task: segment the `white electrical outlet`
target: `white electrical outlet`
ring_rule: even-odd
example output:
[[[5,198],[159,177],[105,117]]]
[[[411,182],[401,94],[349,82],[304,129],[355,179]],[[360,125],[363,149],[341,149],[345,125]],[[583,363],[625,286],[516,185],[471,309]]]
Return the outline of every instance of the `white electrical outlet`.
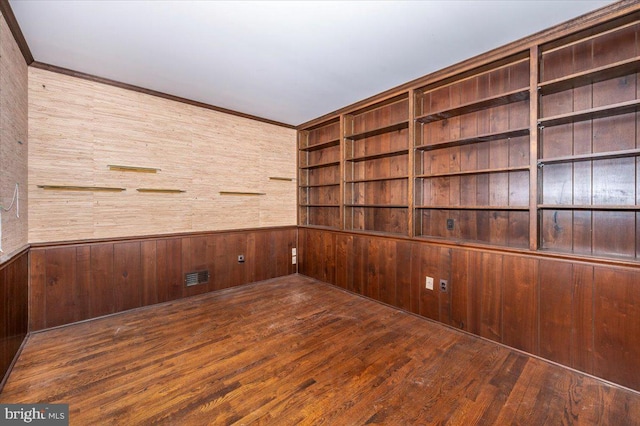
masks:
[[[426,276],[425,288],[429,290],[433,290],[434,285],[434,281],[433,277]]]
[[[295,256],[292,256],[292,263],[293,265],[297,264],[297,256],[293,255]]]
[[[293,257],[297,256],[297,248],[292,248],[291,251],[292,256],[295,256]]]

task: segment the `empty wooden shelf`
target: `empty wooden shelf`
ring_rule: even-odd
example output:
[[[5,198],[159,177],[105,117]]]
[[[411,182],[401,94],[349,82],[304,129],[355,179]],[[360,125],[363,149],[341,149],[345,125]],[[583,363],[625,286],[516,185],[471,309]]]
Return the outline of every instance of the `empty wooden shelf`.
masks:
[[[340,213],[341,193],[340,188],[341,174],[340,170],[341,152],[340,121],[339,117],[298,132],[299,154],[299,172],[298,207],[299,223],[302,225],[319,226],[331,228],[340,228]]]
[[[419,116],[415,119],[420,123],[427,124],[435,121],[442,120],[494,107],[505,105],[516,102],[524,101],[529,99],[529,88],[525,87],[508,92],[499,94],[460,105],[453,108],[438,111]]]
[[[435,83],[415,91],[416,127],[414,145],[414,209],[413,214],[414,236],[448,238],[458,241],[485,243],[515,247],[527,247],[529,243],[530,145],[529,98],[529,61],[526,55],[517,56],[452,77],[440,84]]]
[[[496,140],[505,140],[529,135],[529,126],[516,129],[508,129],[503,131],[491,132],[479,135],[459,139],[455,139],[433,142],[429,142],[425,144],[418,145],[414,148],[418,150],[431,150],[451,147],[484,142],[488,142]]]

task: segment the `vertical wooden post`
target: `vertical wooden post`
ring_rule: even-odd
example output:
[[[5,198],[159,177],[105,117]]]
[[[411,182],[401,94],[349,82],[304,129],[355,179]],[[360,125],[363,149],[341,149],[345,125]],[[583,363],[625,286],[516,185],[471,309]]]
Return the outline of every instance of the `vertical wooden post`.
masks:
[[[339,209],[340,223],[339,229],[344,230],[345,228],[345,202],[346,204],[345,195],[346,164],[345,160],[345,134],[346,130],[345,115],[341,113],[340,118],[340,145],[339,143],[340,151],[340,163],[339,170],[340,178],[339,182],[340,186],[339,188],[340,194],[340,205]]]
[[[538,92],[539,50],[537,45],[530,47],[530,78],[529,89],[530,93],[529,97],[530,107],[530,171],[529,216],[530,226],[529,237],[530,241],[529,245],[531,250],[537,250],[539,245],[538,226],[538,211],[537,207],[538,193],[538,167],[537,163],[538,155],[538,105],[539,105]]]
[[[415,90],[413,89],[409,91],[408,98],[409,117],[408,136],[408,198],[407,197],[408,204],[408,233],[409,237],[414,237],[415,233],[413,222],[414,222],[414,168],[415,146]]]
[[[300,154],[302,131],[298,130],[296,136],[297,143],[296,150],[296,168],[297,172],[296,189],[296,195],[297,217],[297,222],[298,226],[305,225],[302,221],[302,216],[301,212],[302,208],[300,205],[300,193],[301,189],[300,185],[305,184],[306,180],[303,180],[304,173],[300,167]]]

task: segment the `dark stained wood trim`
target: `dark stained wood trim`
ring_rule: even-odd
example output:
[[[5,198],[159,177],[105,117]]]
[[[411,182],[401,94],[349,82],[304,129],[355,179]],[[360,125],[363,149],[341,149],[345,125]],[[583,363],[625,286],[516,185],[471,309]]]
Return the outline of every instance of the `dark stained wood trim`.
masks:
[[[0,271],[1,271],[10,265],[14,262],[18,260],[21,256],[26,254],[30,247],[31,246],[26,246],[13,252],[12,253],[10,257],[1,261],[0,262]]]
[[[170,238],[197,237],[220,234],[255,232],[279,230],[297,229],[297,225],[290,225],[288,226],[281,226],[235,229],[230,229],[211,231],[200,231],[177,233],[133,236],[110,238],[58,241],[34,243],[30,244],[30,249],[35,249],[52,248],[73,245],[79,246],[84,245],[133,241],[146,241]]]
[[[533,251],[524,248],[523,249],[469,242],[462,242],[446,240],[437,238],[419,237],[411,237],[398,234],[390,234],[378,232],[330,229],[325,227],[313,226],[298,226],[298,229],[306,229],[355,236],[380,238],[418,243],[424,243],[439,247],[452,248],[460,248],[481,253],[514,254],[536,259],[552,259],[571,262],[569,263],[603,266],[612,266],[629,268],[633,270],[640,268],[640,263],[634,261],[622,259],[597,257],[578,254],[544,251]]]
[[[228,109],[196,101],[141,87],[77,71],[72,70],[54,65],[43,63],[38,61],[34,61],[29,65],[35,68],[70,76],[86,80],[116,87],[166,99],[177,102],[215,111],[278,126],[295,130],[296,126]]]
[[[30,246],[31,245],[27,244],[11,252],[4,254],[0,257],[0,270],[13,261],[17,259],[24,253],[29,250]]]
[[[298,125],[296,129],[304,129],[344,113],[363,108],[369,105],[394,96],[401,92],[435,83],[439,81],[489,64],[510,56],[529,50],[532,46],[546,43],[553,40],[629,14],[640,11],[640,3],[636,0],[622,0],[539,32],[460,62],[372,96],[309,121]]]
[[[8,26],[11,31],[16,42],[24,57],[26,64],[30,65],[34,62],[34,58],[13,12],[8,0],[0,0],[0,11],[7,22]]]
[[[26,336],[23,340],[12,361],[8,367],[6,372],[0,381],[0,393],[1,393],[10,375],[24,348],[27,343],[31,333],[27,332]]]
[[[0,339],[2,343],[0,347],[0,393],[4,386],[21,352],[28,337],[29,283],[29,251],[28,246],[15,252],[11,259],[0,264],[0,292],[3,298],[3,305],[0,311],[3,323],[0,332]],[[20,344],[16,348],[17,339],[21,339]]]

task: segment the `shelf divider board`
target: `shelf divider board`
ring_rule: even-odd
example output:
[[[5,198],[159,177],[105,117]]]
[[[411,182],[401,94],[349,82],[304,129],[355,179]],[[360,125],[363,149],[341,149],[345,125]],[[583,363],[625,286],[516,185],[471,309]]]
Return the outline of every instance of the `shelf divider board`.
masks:
[[[345,161],[357,162],[382,158],[403,155],[408,154],[409,150],[407,149],[402,149],[386,152],[380,153],[361,156],[356,157],[352,158],[346,158]]]
[[[561,205],[539,204],[537,207],[544,210],[583,210],[602,211],[640,211],[640,205],[577,205],[573,204]]]
[[[332,161],[330,162],[320,163],[304,166],[300,166],[300,169],[311,169],[324,167],[335,166],[340,164],[340,161]]]
[[[340,140],[338,137],[337,139],[333,139],[329,141],[315,144],[311,145],[312,146],[301,147],[300,150],[306,152],[318,150],[331,147],[336,146],[340,144]]]
[[[585,154],[572,156],[564,156],[538,160],[538,166],[542,166],[548,164],[553,164],[575,162],[594,160],[610,159],[640,156],[640,149],[632,149],[628,150],[625,150]]]
[[[396,180],[403,180],[408,179],[408,175],[404,175],[404,176],[377,178],[360,179],[350,180],[345,181],[345,183],[354,183],[373,182],[379,181]]]
[[[529,158],[530,162],[529,169],[529,249],[535,251],[540,247],[539,228],[537,209],[538,195],[540,188],[538,180],[538,171],[536,160],[538,158],[539,142],[539,130],[537,124],[537,118],[539,115],[539,104],[540,96],[537,89],[537,82],[539,77],[540,63],[540,54],[538,46],[536,44],[530,48],[529,57],[529,88],[530,92],[529,101]]]
[[[623,114],[637,111],[640,107],[640,100],[636,99],[615,104],[589,109],[538,119],[538,125],[542,127],[548,127],[600,118]]]
[[[506,105],[512,103],[522,101],[529,99],[530,91],[528,87],[524,89],[519,89],[499,95],[464,104],[454,108],[424,115],[417,117],[416,120],[425,124],[436,121],[442,120],[456,116],[474,112],[493,107]]]
[[[309,204],[300,204],[301,207],[333,207],[338,208],[341,206],[338,204],[320,204],[313,203]]]
[[[538,85],[540,95],[547,95],[570,89],[619,77],[635,73],[640,71],[640,55],[632,58],[589,70],[569,75],[549,81],[543,82]]]
[[[345,217],[346,189],[345,185],[346,169],[346,163],[343,159],[345,158],[345,144],[343,136],[346,130],[346,115],[341,113],[339,123],[339,133],[340,137],[339,156],[340,160],[339,173],[339,192],[340,190],[339,198],[340,202],[339,215],[339,229],[344,231],[346,219]]]
[[[309,184],[299,185],[300,188],[310,188],[329,187],[338,186],[341,184],[337,183],[329,183],[327,184]]]
[[[427,206],[415,206],[416,209],[425,210],[484,210],[507,211],[529,211],[529,206],[511,206],[497,205],[493,206],[481,205],[472,206],[456,205],[431,205]]]
[[[529,127],[525,127],[506,131],[494,133],[489,133],[467,138],[450,140],[436,143],[419,145],[415,147],[418,150],[432,150],[453,147],[476,143],[487,142],[504,139],[526,136],[530,134]]]
[[[410,150],[407,161],[408,161],[407,170],[408,174],[407,191],[408,191],[407,196],[408,207],[407,214],[407,227],[408,235],[411,239],[415,235],[415,231],[413,223],[414,219],[414,179],[415,169],[414,171],[415,152],[416,152],[414,148],[416,135],[415,108],[415,99],[416,93],[415,89],[409,90],[408,99],[408,115],[410,124],[408,134],[407,146]]]
[[[396,123],[367,131],[355,134],[345,136],[346,139],[354,140],[358,140],[380,135],[391,132],[406,129],[409,127],[409,121],[404,121],[402,122]]]
[[[298,130],[296,140],[297,147],[296,156],[296,173],[298,181],[298,185],[301,185],[303,183],[308,183],[308,179],[303,179],[303,175],[308,174],[308,172],[303,172],[300,168],[300,152],[302,147],[301,140],[305,132],[302,130]],[[302,208],[300,205],[300,190],[296,190],[296,212],[297,224],[307,225],[307,222],[302,220]]]
[[[405,209],[408,208],[408,205],[388,204],[345,204],[345,207],[352,207],[359,208],[357,207],[366,208],[394,208],[398,209],[403,208]]]
[[[515,171],[526,171],[530,169],[529,165],[525,166],[511,167],[500,168],[486,169],[471,170],[454,172],[447,172],[428,174],[416,175],[415,177],[424,179],[445,177],[454,176],[474,175],[487,174],[503,173]]]

